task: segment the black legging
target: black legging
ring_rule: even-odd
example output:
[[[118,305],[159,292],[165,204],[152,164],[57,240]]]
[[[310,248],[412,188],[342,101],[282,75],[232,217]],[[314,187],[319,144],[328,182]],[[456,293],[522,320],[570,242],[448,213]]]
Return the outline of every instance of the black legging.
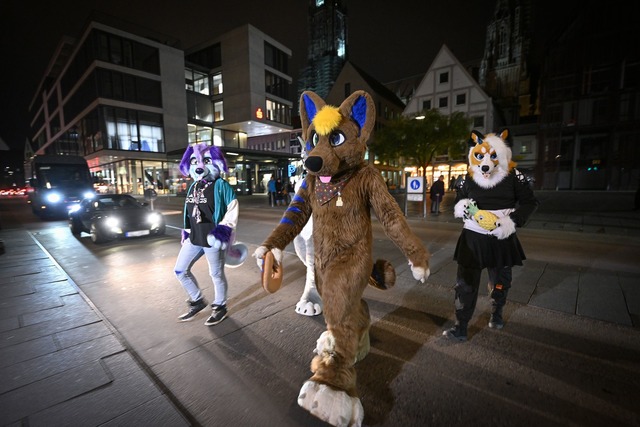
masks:
[[[456,318],[459,322],[467,324],[470,320],[474,312],[476,306],[482,269],[465,267],[459,264],[458,266],[456,284],[454,288],[455,292],[455,310]],[[487,268],[489,279],[490,298],[492,299],[492,313],[501,311],[506,302],[508,291],[511,286],[512,276],[512,269],[510,266],[499,268]]]

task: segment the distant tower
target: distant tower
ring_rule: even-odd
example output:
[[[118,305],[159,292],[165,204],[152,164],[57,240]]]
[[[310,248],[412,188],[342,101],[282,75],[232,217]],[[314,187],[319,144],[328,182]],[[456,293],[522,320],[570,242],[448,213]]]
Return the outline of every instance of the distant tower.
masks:
[[[327,96],[343,66],[347,58],[347,15],[343,0],[309,0],[309,40],[307,64],[301,71],[298,81],[298,99],[303,90],[312,90],[323,98]]]
[[[504,115],[505,125],[520,124],[527,117],[532,117],[538,114],[536,106],[537,76],[531,65],[532,19],[531,5],[529,0],[497,0],[493,18],[487,27],[485,49],[479,72],[479,84],[494,100]]]

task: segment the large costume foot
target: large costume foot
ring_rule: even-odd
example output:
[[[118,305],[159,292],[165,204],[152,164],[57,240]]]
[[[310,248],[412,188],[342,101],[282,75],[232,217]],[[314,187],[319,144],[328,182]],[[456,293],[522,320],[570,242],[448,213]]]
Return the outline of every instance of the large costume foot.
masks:
[[[359,398],[351,397],[344,391],[333,389],[327,385],[308,380],[303,384],[298,397],[298,405],[320,419],[335,426],[361,426],[364,416],[364,410]]]
[[[296,313],[306,316],[314,316],[318,315],[322,313],[322,301],[320,296],[315,288],[313,288],[308,291],[310,292],[305,292],[301,297],[295,308]]]

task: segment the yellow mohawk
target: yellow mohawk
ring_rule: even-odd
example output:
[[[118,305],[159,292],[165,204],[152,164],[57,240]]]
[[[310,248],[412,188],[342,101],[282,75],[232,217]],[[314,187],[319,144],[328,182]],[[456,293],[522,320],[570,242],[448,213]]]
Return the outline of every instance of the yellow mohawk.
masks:
[[[340,113],[338,108],[328,105],[324,105],[320,110],[313,119],[312,122],[315,126],[316,132],[320,135],[327,135],[340,124],[342,117]]]

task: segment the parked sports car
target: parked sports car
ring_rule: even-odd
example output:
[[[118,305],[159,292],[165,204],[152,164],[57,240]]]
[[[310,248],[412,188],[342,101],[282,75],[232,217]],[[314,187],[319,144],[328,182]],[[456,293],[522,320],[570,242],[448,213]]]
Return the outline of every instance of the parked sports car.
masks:
[[[84,199],[69,211],[69,226],[72,233],[78,237],[82,232],[90,233],[93,243],[101,243],[116,239],[154,235],[161,235],[165,233],[165,223],[163,215],[159,212],[150,209],[146,203],[140,203],[133,196],[121,194],[98,194],[92,197]]]

